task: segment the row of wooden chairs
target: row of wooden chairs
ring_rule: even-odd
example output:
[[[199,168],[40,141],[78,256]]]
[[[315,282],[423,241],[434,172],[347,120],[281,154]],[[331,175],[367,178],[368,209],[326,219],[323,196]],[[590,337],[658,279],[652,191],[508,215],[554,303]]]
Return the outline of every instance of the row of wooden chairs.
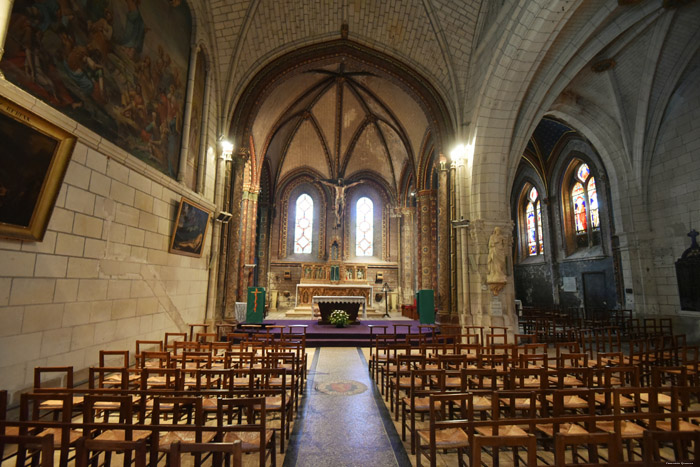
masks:
[[[674,404],[668,412],[658,406],[657,393],[654,388],[572,389],[550,391],[479,391],[434,393],[428,394],[419,412],[429,416],[428,426],[414,427],[412,434],[412,445],[415,449],[417,465],[421,465],[422,457],[427,457],[431,466],[436,465],[437,451],[456,450],[460,465],[464,465],[463,455],[467,453],[473,466],[481,466],[482,446],[491,446],[494,466],[498,463],[498,449],[519,447],[527,449],[527,465],[537,465],[533,460],[536,455],[542,455],[545,450],[538,450],[538,445],[549,446],[556,445],[558,437],[566,438],[555,449],[555,465],[563,465],[566,444],[606,444],[608,448],[605,454],[607,459],[599,458],[597,451],[589,452],[588,465],[608,464],[617,465],[624,461],[626,466],[648,459],[659,459],[658,449],[644,447],[644,438],[660,432],[679,434],[674,440],[687,439],[695,442],[696,450],[700,426],[696,421],[700,412],[688,410],[687,401],[691,393],[696,400],[699,387],[673,389]],[[698,459],[689,455],[687,445],[675,443],[675,460]],[[599,399],[613,399],[613,410],[600,408]],[[513,457],[518,466],[519,453],[514,448]],[[627,455],[622,454],[622,444],[627,445]],[[643,448],[643,459],[639,455],[639,447]],[[674,439],[660,435],[658,439]],[[605,397],[599,397],[601,391],[605,393]]]
[[[59,465],[68,465],[70,450],[74,449],[74,462],[78,466],[96,465],[101,455],[105,465],[110,465],[112,455],[117,451],[123,454],[123,465],[131,465],[132,457],[136,465],[146,466],[146,453],[150,452],[151,465],[156,465],[158,458],[167,455],[171,465],[178,465],[182,453],[192,453],[198,466],[202,458],[202,453],[212,453],[221,466],[222,454],[232,459],[233,465],[242,465],[241,452],[260,451],[260,465],[264,465],[265,454],[268,453],[275,465],[275,433],[265,427],[265,417],[261,415],[259,423],[255,421],[255,411],[262,410],[264,416],[265,398],[249,398],[218,399],[217,424],[208,430],[204,429],[201,398],[157,396],[154,400],[151,425],[135,424],[131,416],[132,397],[124,395],[86,395],[81,422],[73,422],[71,395],[50,393],[38,394],[31,393],[21,395],[21,420],[8,428],[6,420],[0,424],[3,431],[12,428],[20,434],[13,435],[0,434],[0,452],[4,452],[8,444],[16,445],[16,465],[24,465],[28,459],[32,464],[53,465],[55,450],[60,452]],[[61,417],[52,423],[41,422],[40,412],[44,402],[62,400]],[[110,422],[108,417],[100,424],[95,417],[96,412],[117,410],[117,422]],[[247,423],[232,424],[235,418],[241,416],[242,410]],[[186,413],[188,422],[182,424]],[[164,412],[170,416],[163,417]]]

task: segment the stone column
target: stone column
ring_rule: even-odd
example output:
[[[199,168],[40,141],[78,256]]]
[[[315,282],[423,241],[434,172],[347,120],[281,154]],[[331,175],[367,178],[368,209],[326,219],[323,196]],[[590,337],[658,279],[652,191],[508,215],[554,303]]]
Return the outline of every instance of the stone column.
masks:
[[[450,217],[450,207],[448,197],[448,174],[445,157],[441,153],[440,158],[440,169],[438,175],[438,233],[437,246],[438,263],[437,284],[437,301],[439,313],[439,318],[452,312],[450,305],[450,227],[449,223]]]
[[[400,304],[412,304],[416,286],[414,278],[418,276],[417,266],[414,252],[415,250],[414,232],[415,228],[414,221],[414,208],[397,208],[397,213],[401,216],[399,220],[400,224],[399,273],[399,298]]]
[[[472,221],[469,228],[470,246],[467,261],[475,265],[474,271],[470,271],[468,282],[470,293],[470,310],[465,316],[465,324],[470,324],[484,326],[487,333],[489,326],[506,326],[511,337],[518,329],[518,323],[514,305],[515,296],[511,247],[506,250],[506,283],[501,287],[496,287],[488,281],[489,269],[488,270],[489,241],[496,227],[500,228],[502,235],[512,240],[513,224],[512,220],[497,221],[477,219]]]
[[[242,208],[241,206],[242,215],[241,224],[243,242],[241,250],[241,261],[242,265],[250,265],[255,264],[255,239],[257,222],[256,221],[258,192],[247,188],[243,193]],[[242,301],[248,286],[252,286],[251,282],[252,276],[255,272],[253,268],[241,268],[239,276],[238,301]]]
[[[418,241],[417,259],[418,267],[418,289],[433,289],[433,274],[434,264],[432,252],[433,248],[433,239],[432,224],[433,212],[431,204],[432,190],[423,190],[418,193],[417,201],[418,229],[417,239]]]
[[[226,265],[225,302],[225,317],[231,317],[235,316],[235,303],[238,297],[239,287],[238,275],[243,266],[240,261],[240,256],[242,240],[241,222],[242,218],[243,179],[245,164],[247,160],[249,153],[245,148],[241,148],[234,158],[233,162],[231,182],[231,195],[230,210],[232,217],[227,227],[228,231]]]

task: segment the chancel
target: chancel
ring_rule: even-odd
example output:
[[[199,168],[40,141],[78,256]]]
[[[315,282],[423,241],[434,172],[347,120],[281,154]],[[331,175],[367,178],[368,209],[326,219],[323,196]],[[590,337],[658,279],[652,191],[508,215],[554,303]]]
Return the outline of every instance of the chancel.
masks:
[[[700,2],[691,0],[420,0],[388,1],[225,0],[13,0],[0,2],[0,392],[0,446],[13,442],[20,460],[56,449],[57,464],[132,458],[210,459],[208,453],[262,463],[362,465],[457,464],[460,456],[493,465],[499,452],[537,458],[552,465],[571,461],[573,451],[595,465],[594,443],[604,459],[624,441],[623,461],[642,462],[651,445],[660,445],[658,461],[684,462],[699,415],[693,413],[700,368],[700,307],[697,232],[700,227],[700,39]],[[528,409],[516,410],[504,391],[527,385],[537,393]],[[529,411],[550,424],[507,423],[499,420]],[[458,407],[480,412],[451,431],[446,416],[458,417]],[[258,443],[234,434],[247,412]],[[187,429],[168,426],[183,406],[191,409]],[[573,414],[564,390],[575,388],[580,420],[559,419]],[[337,414],[364,413],[362,431]],[[29,419],[50,407],[54,427]],[[94,416],[121,427],[103,431],[88,423]],[[667,428],[684,440],[670,446],[658,432]],[[348,312],[349,322],[328,320],[335,310]],[[576,433],[591,449],[570,449]],[[116,409],[105,417],[96,408],[108,402]],[[117,445],[100,443],[122,429]],[[114,400],[103,400],[102,389],[114,390]],[[487,401],[471,389],[490,390]],[[54,428],[52,441],[38,431]],[[332,450],[318,443],[338,440]]]

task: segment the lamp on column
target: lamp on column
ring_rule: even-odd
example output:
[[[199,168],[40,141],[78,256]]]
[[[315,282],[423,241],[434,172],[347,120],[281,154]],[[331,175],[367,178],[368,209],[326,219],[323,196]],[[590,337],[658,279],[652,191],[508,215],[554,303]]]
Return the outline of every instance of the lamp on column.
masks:
[[[234,148],[234,144],[227,140],[221,140],[221,154],[220,158],[226,162],[231,162]]]
[[[388,283],[384,282],[382,289],[384,293],[385,309],[385,314],[383,317],[387,318],[391,317],[388,311],[388,293],[390,289]]]

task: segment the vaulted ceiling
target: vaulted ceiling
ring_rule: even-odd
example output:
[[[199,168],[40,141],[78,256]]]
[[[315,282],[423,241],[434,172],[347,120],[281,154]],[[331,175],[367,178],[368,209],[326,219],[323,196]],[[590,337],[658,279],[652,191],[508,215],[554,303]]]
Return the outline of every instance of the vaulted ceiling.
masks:
[[[318,67],[312,64],[277,83],[258,106],[251,132],[256,152],[264,155],[269,165],[274,186],[291,174],[304,172],[325,178],[341,178],[350,179],[370,176],[383,183],[393,195],[397,194],[404,178],[415,178],[416,168],[429,153],[430,120],[419,102],[419,98],[395,83],[381,71],[366,64],[344,57],[337,62]]]

